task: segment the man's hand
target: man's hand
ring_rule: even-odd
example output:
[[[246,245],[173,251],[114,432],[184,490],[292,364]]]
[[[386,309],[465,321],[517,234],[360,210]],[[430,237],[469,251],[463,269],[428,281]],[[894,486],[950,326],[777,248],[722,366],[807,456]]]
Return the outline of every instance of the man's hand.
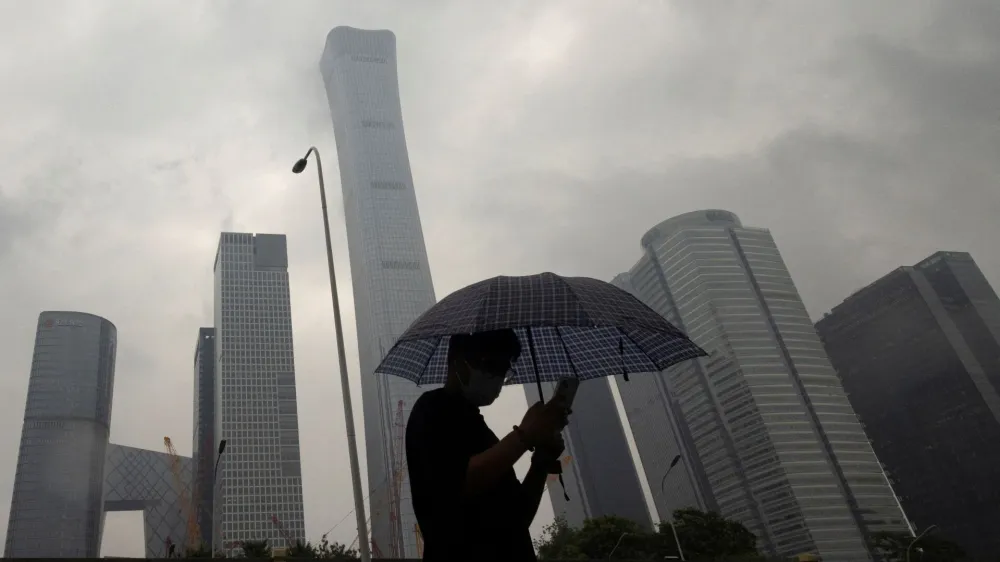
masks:
[[[554,435],[539,443],[531,459],[532,465],[545,470],[547,474],[561,474],[562,470],[562,464],[560,458],[565,449],[565,444],[561,433],[555,433]]]
[[[520,430],[528,441],[527,445],[531,448],[535,447],[551,439],[553,435],[558,435],[568,422],[569,409],[559,400],[551,400],[547,403],[537,402],[531,406],[525,414],[519,426]]]

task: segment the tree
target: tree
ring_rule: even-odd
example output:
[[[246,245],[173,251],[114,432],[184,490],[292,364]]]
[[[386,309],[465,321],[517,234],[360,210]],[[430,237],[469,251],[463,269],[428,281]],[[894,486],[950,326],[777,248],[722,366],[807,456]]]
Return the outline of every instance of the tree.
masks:
[[[317,559],[318,558],[346,561],[360,560],[360,554],[354,549],[335,541],[331,543],[328,539],[327,535],[323,535],[320,542],[314,547]]]
[[[704,561],[727,561],[737,557],[741,560],[761,559],[756,545],[757,537],[739,522],[728,520],[713,512],[704,512],[691,508],[675,510],[673,521],[686,559]],[[673,540],[669,522],[659,522],[658,527],[658,534],[662,538],[669,537]]]
[[[271,548],[266,540],[256,541],[248,540],[241,543],[242,554],[241,558],[262,559],[270,559],[272,556]]]
[[[914,562],[960,562],[969,558],[958,544],[933,534],[927,534],[919,539],[910,551],[910,559]],[[906,562],[906,552],[915,538],[908,533],[883,531],[873,534],[870,544],[875,553],[886,562]]]
[[[536,542],[539,558],[545,560],[617,559],[624,560],[658,560],[678,558],[677,545],[670,523],[660,522],[655,532],[650,532],[631,520],[613,516],[586,520],[580,529],[571,528],[564,520],[558,519],[544,529],[542,539]],[[674,522],[686,559],[690,561],[745,561],[762,559],[756,549],[756,537],[738,522],[727,520],[714,513],[706,513],[691,508],[675,511]]]
[[[301,540],[296,542],[296,544],[289,548],[286,554],[286,558],[300,559],[305,558],[318,558],[316,548],[309,542],[302,542]]]
[[[213,558],[211,549],[202,542],[198,547],[194,548],[189,548],[185,550],[184,558]]]

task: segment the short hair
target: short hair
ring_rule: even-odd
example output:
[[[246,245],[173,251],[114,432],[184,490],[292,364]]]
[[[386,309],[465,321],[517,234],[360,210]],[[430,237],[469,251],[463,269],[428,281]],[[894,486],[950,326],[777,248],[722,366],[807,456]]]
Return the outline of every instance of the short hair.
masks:
[[[450,337],[447,359],[450,366],[458,359],[477,360],[484,356],[491,355],[503,355],[515,360],[521,355],[521,345],[517,334],[511,329],[502,329],[468,334],[457,334]]]

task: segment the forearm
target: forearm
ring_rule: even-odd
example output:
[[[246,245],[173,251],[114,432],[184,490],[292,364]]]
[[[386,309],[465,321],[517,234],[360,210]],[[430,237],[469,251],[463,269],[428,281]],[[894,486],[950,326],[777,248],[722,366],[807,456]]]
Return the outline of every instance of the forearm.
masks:
[[[527,450],[527,445],[516,432],[511,432],[498,443],[486,451],[477,455],[470,459],[463,488],[463,496],[468,497],[474,496],[482,491],[491,487],[508,471],[512,469],[514,465]]]
[[[533,461],[521,485],[524,514],[526,524],[530,525],[534,518],[540,505],[541,499],[544,493],[549,474],[547,469],[542,464]]]

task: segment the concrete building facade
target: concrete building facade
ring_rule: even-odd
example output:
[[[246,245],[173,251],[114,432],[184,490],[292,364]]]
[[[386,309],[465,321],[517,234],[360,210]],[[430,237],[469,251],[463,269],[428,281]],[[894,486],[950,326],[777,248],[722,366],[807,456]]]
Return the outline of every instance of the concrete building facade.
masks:
[[[419,532],[413,512],[403,444],[403,427],[418,396],[428,389],[398,378],[373,375],[374,369],[410,323],[436,302],[414,189],[405,138],[398,83],[395,35],[389,31],[372,31],[337,26],[328,34],[320,65],[334,127],[340,171],[357,326],[369,504],[373,556],[418,558]]]

